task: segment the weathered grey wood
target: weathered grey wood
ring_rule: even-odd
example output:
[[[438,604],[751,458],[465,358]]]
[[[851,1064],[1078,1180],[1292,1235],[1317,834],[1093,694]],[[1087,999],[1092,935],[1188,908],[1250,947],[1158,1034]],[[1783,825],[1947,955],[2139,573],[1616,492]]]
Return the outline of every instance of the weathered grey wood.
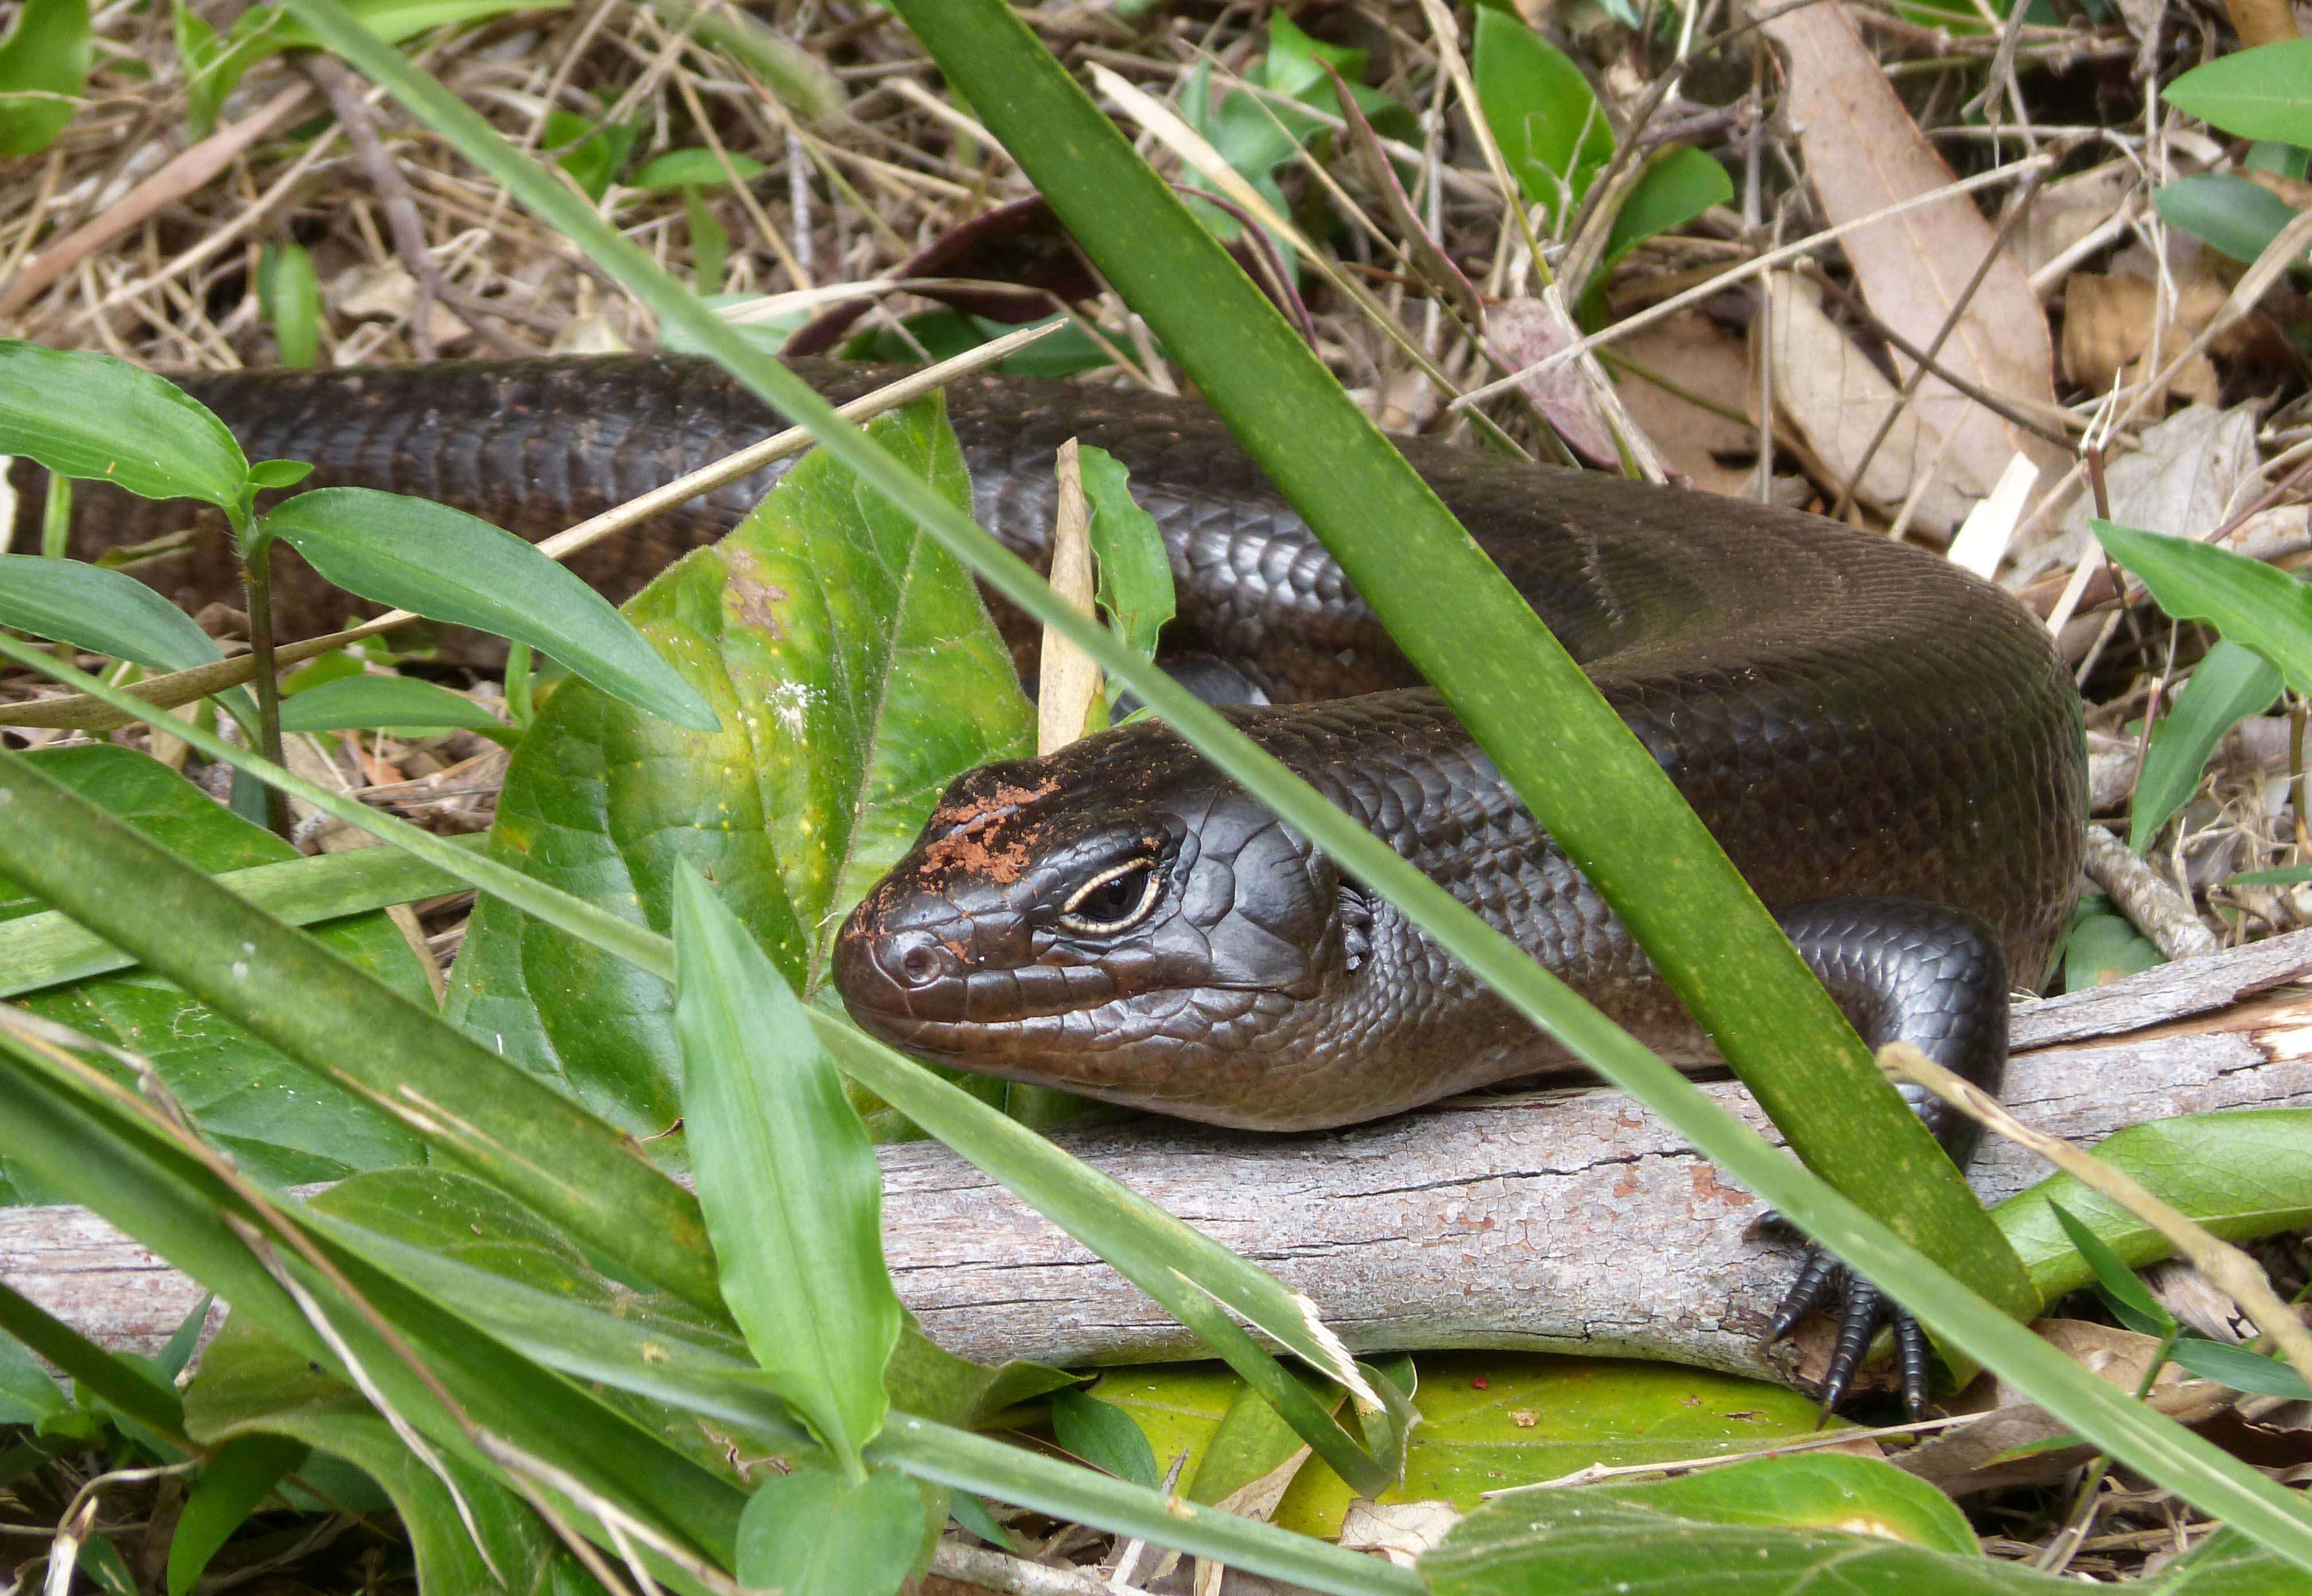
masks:
[[[1790,1271],[1787,1248],[1745,1234],[1760,1208],[1623,1094],[1598,1087],[1459,1103],[1373,1126],[1309,1136],[1261,1137],[1143,1120],[1062,1138],[1092,1163],[1306,1291],[1352,1344],[1365,1348],[1492,1346],[1639,1355],[1786,1378],[1756,1338]],[[2153,1118],[2230,1108],[2312,1104],[2312,991],[2278,989],[2312,966],[2312,933],[2151,972],[2101,991],[2026,1006],[2006,1095],[2020,1119],[2082,1143]],[[1068,1364],[1186,1356],[1193,1343],[1134,1288],[942,1147],[916,1144],[884,1149],[887,1248],[902,1295],[941,1344],[980,1359],[1025,1356]],[[198,1289],[82,1209],[0,1209],[0,1278],[108,1347],[153,1349],[198,1298]],[[1978,1184],[1994,1201],[2043,1177],[2045,1166],[2016,1148],[1994,1144],[1980,1163]],[[1710,1092],[1761,1124],[1738,1087],[1721,1082]]]

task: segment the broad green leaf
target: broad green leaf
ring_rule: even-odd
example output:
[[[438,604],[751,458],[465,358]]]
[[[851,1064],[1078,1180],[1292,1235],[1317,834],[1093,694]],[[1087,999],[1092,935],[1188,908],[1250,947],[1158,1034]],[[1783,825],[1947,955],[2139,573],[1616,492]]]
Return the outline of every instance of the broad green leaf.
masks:
[[[306,1358],[236,1313],[210,1347],[187,1394],[188,1418],[197,1436],[209,1445],[271,1438],[333,1455],[367,1474],[389,1496],[408,1537],[420,1589],[428,1592],[530,1592],[530,1572],[542,1566],[556,1544],[547,1528],[512,1494],[460,1459],[444,1460],[487,1550],[478,1550],[445,1486],[359,1394],[314,1367]]]
[[[2208,653],[2178,693],[2168,714],[2154,724],[2131,807],[2129,846],[2140,853],[2149,847],[2159,831],[2197,789],[2205,763],[2227,732],[2243,718],[2268,711],[2284,685],[2277,670],[2259,655],[2229,641],[2220,641]]]
[[[1305,1461],[1311,1455],[1306,1443],[1249,1386],[1243,1386],[1227,1408],[1183,1493],[1190,1500],[1220,1503],[1237,1491],[1268,1478],[1298,1458]]]
[[[1492,1352],[1420,1355],[1422,1423],[1409,1437],[1404,1482],[1379,1498],[1383,1502],[1445,1501],[1466,1512],[1480,1507],[1488,1490],[1559,1478],[1595,1464],[1628,1466],[1748,1452],[1816,1433],[1822,1421],[1817,1406],[1784,1388],[1724,1374],[1661,1364],[1588,1357]],[[1335,1536],[1356,1493],[1319,1459],[1301,1470],[1275,1510],[1274,1522],[1305,1533]]]
[[[364,728],[469,728],[510,744],[519,739],[513,732],[476,701],[414,676],[362,675],[328,682],[283,698],[279,722],[284,732],[311,732]]]
[[[2126,1327],[2141,1334],[2165,1338],[2176,1334],[2176,1321],[2135,1276],[2093,1232],[2058,1203],[2049,1204],[2060,1225],[2095,1274],[2099,1291]]]
[[[0,156],[29,156],[46,148],[73,117],[89,70],[92,53],[89,0],[25,0],[13,28],[0,43]]]
[[[1699,150],[1677,146],[1654,159],[1625,197],[1614,220],[1593,281],[1601,283],[1614,266],[1632,249],[1651,238],[1677,229],[1732,197],[1732,182],[1721,161]]]
[[[1059,1392],[1052,1401],[1051,1420],[1055,1437],[1064,1450],[1106,1473],[1153,1489],[1160,1479],[1158,1462],[1146,1437],[1124,1410],[1079,1390]]]
[[[239,516],[249,464],[237,441],[216,416],[166,379],[109,355],[90,352],[63,352],[7,338],[0,341],[0,454],[29,457],[49,469],[74,477],[104,481],[145,498],[196,498]]]
[[[2118,1131],[2092,1149],[2097,1157],[2125,1171],[2167,1201],[2226,1241],[2251,1239],[2312,1222],[2312,1110],[2280,1109],[2215,1112],[2150,1122]],[[2056,1203],[2096,1233],[2124,1264],[2136,1269],[2169,1255],[2169,1244],[2156,1230],[2068,1175],[2058,1174],[2008,1199],[1993,1211],[1993,1218],[2030,1270],[2033,1282],[2047,1301],[2089,1283],[2094,1272],[2077,1252],[2052,1211]]]
[[[2197,1375],[2246,1392],[2282,1397],[2299,1401],[2312,1399],[2312,1390],[2291,1365],[2241,1347],[2187,1337],[2176,1342],[2170,1354],[2173,1361]]]
[[[1594,92],[1576,65],[1509,12],[1480,5],[1476,12],[1473,74],[1482,111],[1511,174],[1530,204],[1540,207],[1550,226],[1559,226],[1615,152],[1615,136]]]
[[[723,1294],[755,1356],[790,1405],[804,1415],[849,1470],[856,1471],[859,1450],[880,1429],[888,1406],[882,1372],[900,1333],[902,1312],[883,1259],[880,1225],[881,1175],[869,1138],[793,992],[752,938],[692,868],[682,866],[676,879],[675,934],[679,973],[675,1025],[683,1062],[682,1103],[699,1197],[722,1274]]]
[[[2198,173],[2163,183],[2153,194],[2154,206],[2163,220],[2241,262],[2253,263],[2297,214],[2287,203],[2269,190],[2241,177],[2227,173]]]
[[[833,461],[817,452],[798,463],[739,530],[667,571],[627,606],[635,624],[715,706],[726,730],[702,739],[648,720],[579,683],[565,684],[540,712],[510,767],[494,834],[499,857],[644,926],[668,926],[677,863],[700,868],[792,983],[809,991],[824,979],[835,932],[852,904],[907,849],[944,784],[968,769],[1032,749],[1033,722],[1005,651],[961,567]],[[656,978],[486,899],[453,974],[449,1016],[469,1033],[631,1131],[662,1132],[679,1114],[670,989]],[[935,402],[880,418],[871,429],[952,503],[966,502],[964,468]]]
[[[261,256],[258,279],[260,308],[272,327],[281,364],[302,368],[315,363],[319,354],[322,310],[319,280],[309,251],[293,242],[268,241]]]
[[[1092,510],[1088,534],[1096,561],[1098,601],[1130,646],[1152,659],[1162,626],[1177,613],[1172,570],[1164,541],[1153,518],[1130,496],[1128,470],[1105,450],[1089,445],[1079,450],[1083,487]]]
[[[1417,1565],[1433,1596],[1492,1596],[1495,1593],[1642,1589],[1657,1596],[1761,1596],[1799,1590],[1856,1592],[1899,1590],[1922,1596],[2034,1596],[2077,1590],[2073,1583],[1984,1557],[1959,1510],[1933,1487],[1887,1464],[1865,1459],[1816,1453],[1738,1463],[1657,1481],[1526,1492],[1491,1502],[1458,1525]]]
[[[73,1404],[54,1377],[13,1335],[0,1334],[0,1424],[36,1426],[66,1413]]]
[[[924,1538],[924,1504],[913,1482],[898,1470],[884,1466],[852,1483],[823,1469],[805,1468],[767,1478],[750,1498],[741,1521],[736,1573],[740,1585],[794,1596],[889,1596],[906,1579]]]
[[[2142,936],[2132,924],[2113,910],[2107,898],[2096,892],[2083,894],[2065,938],[2062,956],[2064,991],[2083,991],[2154,967],[2167,961],[2157,946]]]
[[[421,1161],[425,1154],[417,1138],[377,1110],[312,1078],[307,1071],[157,975],[139,971],[39,993],[22,1001],[32,1012],[145,1056],[200,1127],[258,1178],[286,1183],[338,1179],[356,1170]],[[261,828],[241,820],[164,766],[127,750],[93,746],[29,755],[41,772],[70,786],[189,865],[213,873],[295,859],[296,850]],[[430,1001],[428,988],[401,933],[383,915],[372,913],[322,928],[316,933],[332,953],[416,1000]],[[24,1196],[35,1195],[13,1168],[0,1161]],[[49,1199],[74,1200],[48,1190]]]
[[[87,651],[163,670],[188,669],[223,658],[221,648],[190,618],[148,585],[125,573],[72,560],[0,553],[0,624]]]
[[[166,1584],[169,1596],[186,1596],[215,1556],[276,1487],[306,1458],[310,1449],[304,1443],[280,1435],[258,1434],[233,1438],[206,1461],[185,1503],[170,1545]]]
[[[628,186],[644,191],[660,191],[687,187],[705,188],[726,186],[734,179],[743,184],[769,170],[760,161],[735,152],[722,155],[709,148],[693,147],[668,151],[646,161],[634,175]]]
[[[610,694],[685,728],[707,733],[717,728],[713,711],[611,605],[585,582],[529,543],[471,515],[420,499],[359,488],[333,488],[302,493],[276,505],[265,518],[265,529],[294,546],[325,579],[353,594],[436,620],[471,627],[532,645]]]
[[[2166,88],[2168,103],[2236,136],[2312,147],[2312,39],[2300,39],[2239,51],[2185,72]]]
[[[2312,587],[2269,564],[2209,545],[2123,527],[2091,517],[2089,526],[2112,557],[2142,581],[2163,610],[2176,619],[2207,621],[2229,641],[2262,655],[2298,692],[2312,692]]]

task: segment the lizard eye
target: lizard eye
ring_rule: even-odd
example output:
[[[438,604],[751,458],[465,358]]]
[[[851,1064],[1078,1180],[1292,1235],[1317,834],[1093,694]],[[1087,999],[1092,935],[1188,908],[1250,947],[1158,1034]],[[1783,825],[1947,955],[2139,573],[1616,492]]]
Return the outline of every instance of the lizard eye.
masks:
[[[1111,936],[1126,932],[1144,920],[1155,907],[1162,880],[1154,861],[1143,859],[1109,868],[1099,873],[1075,889],[1062,908],[1058,923],[1071,930],[1088,935]]]

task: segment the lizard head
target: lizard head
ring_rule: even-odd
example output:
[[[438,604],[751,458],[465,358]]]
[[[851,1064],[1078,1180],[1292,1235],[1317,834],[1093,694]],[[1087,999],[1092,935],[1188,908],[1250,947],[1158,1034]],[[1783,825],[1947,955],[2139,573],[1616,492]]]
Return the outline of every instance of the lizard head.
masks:
[[[1344,1007],[1353,1007],[1371,917],[1364,897],[1322,855],[1160,725],[1143,723],[1087,738],[1048,758],[984,766],[950,786],[910,853],[859,904],[838,934],[834,980],[853,1017],[871,1033],[915,1054],[965,1068],[1216,1123],[1282,1129],[1344,1122],[1381,1112],[1334,1075]]]

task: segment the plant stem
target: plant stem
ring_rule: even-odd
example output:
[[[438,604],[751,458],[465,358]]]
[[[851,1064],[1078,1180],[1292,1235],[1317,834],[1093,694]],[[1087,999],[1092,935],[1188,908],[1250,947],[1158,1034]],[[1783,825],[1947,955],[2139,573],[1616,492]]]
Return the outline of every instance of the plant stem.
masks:
[[[285,764],[280,728],[279,694],[272,621],[269,569],[270,540],[260,526],[243,541],[243,574],[252,653],[256,666],[255,685],[258,711],[259,753],[274,764]],[[276,787],[266,788],[267,826],[286,840],[291,833],[291,813],[286,794]]]

